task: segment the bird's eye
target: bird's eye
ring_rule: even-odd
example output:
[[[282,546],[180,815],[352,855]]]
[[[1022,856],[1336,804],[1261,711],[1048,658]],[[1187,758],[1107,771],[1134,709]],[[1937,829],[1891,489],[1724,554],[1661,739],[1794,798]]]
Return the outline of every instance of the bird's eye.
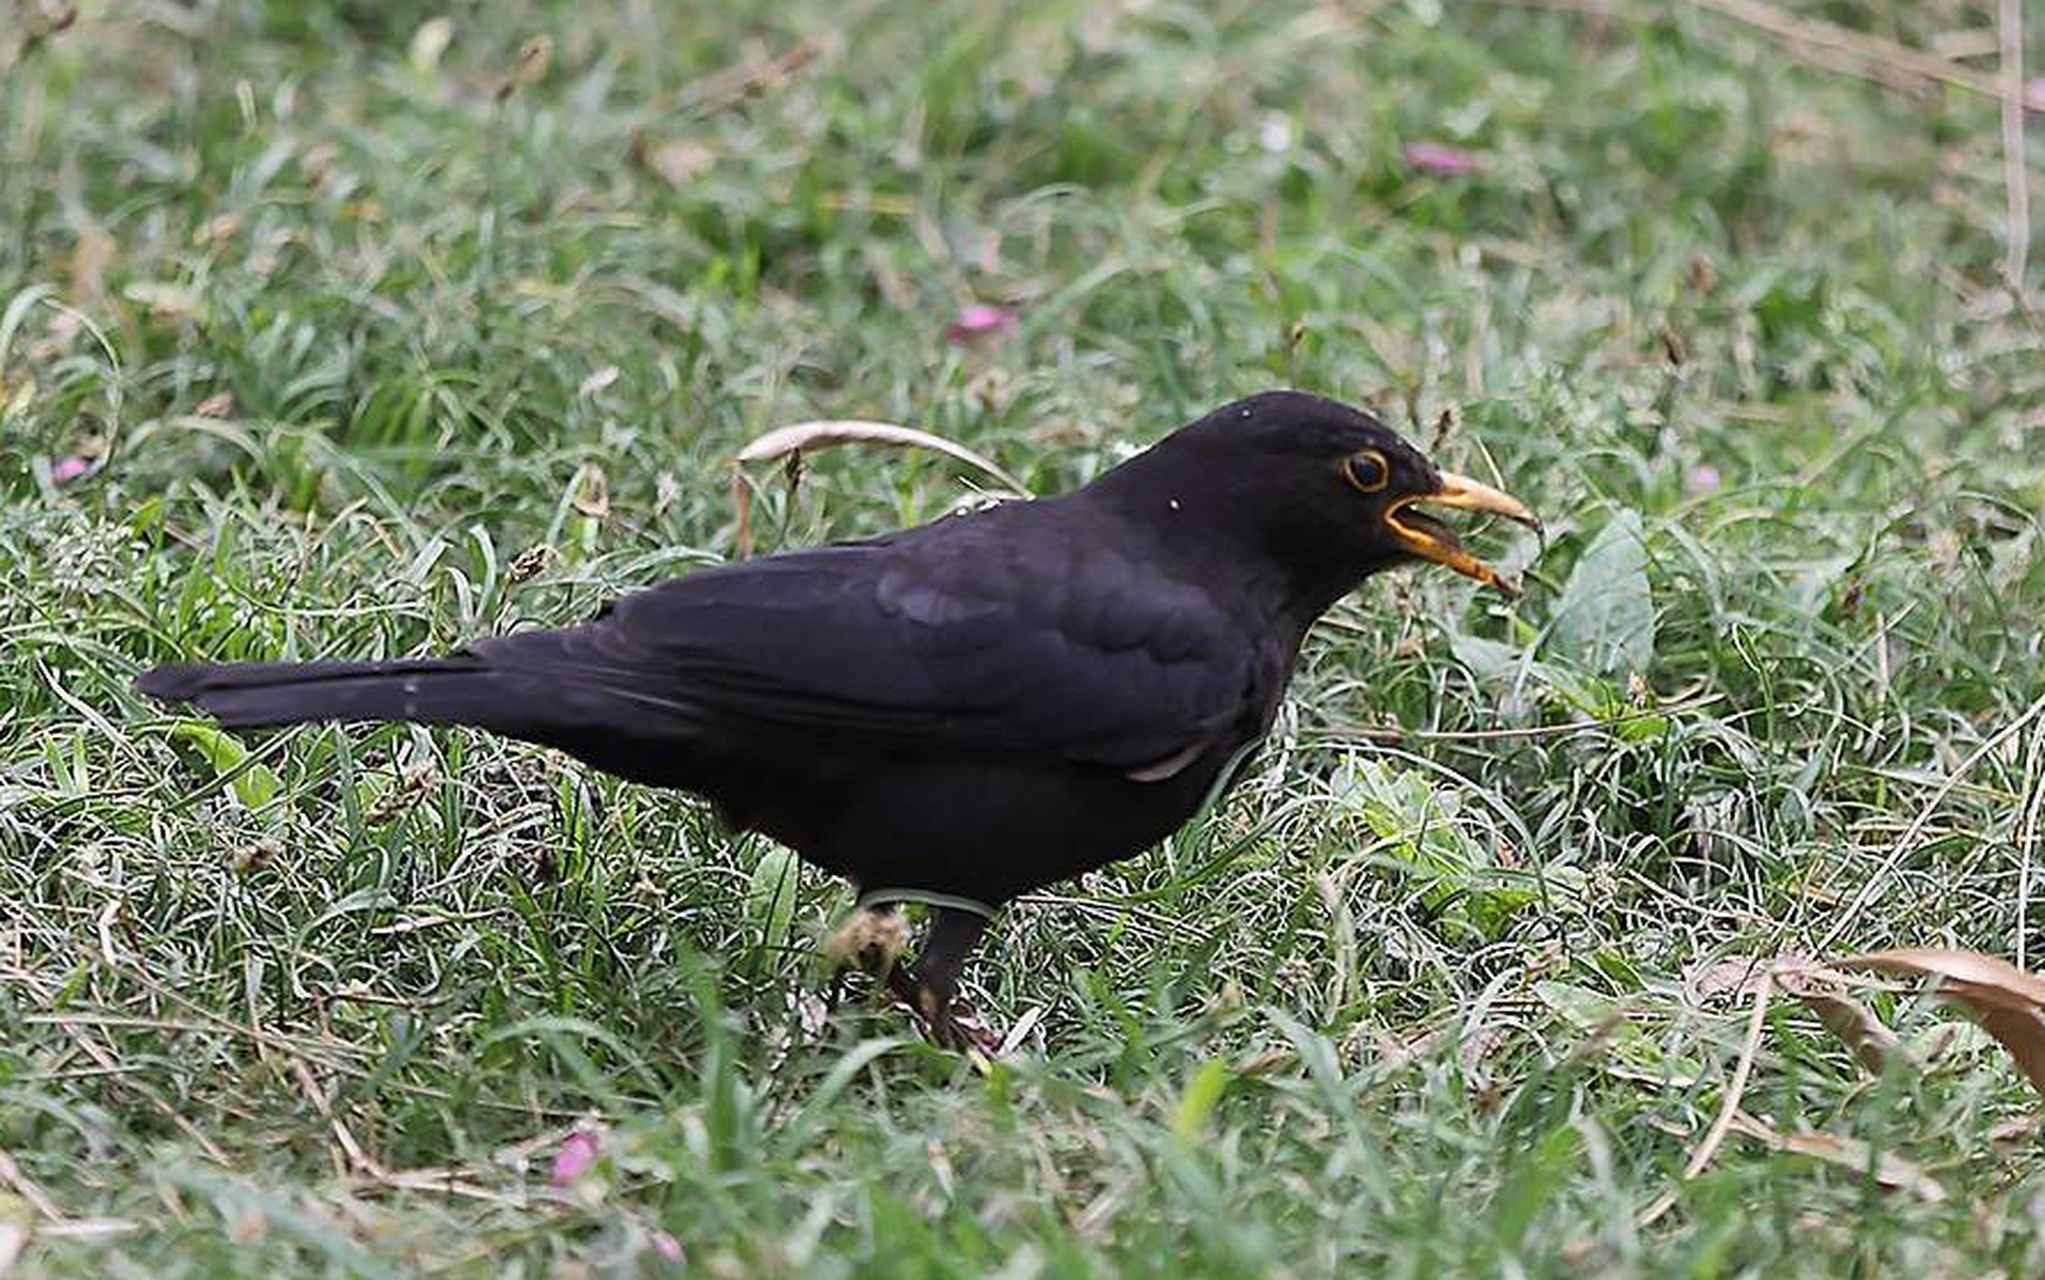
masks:
[[[1366,450],[1345,458],[1344,472],[1349,483],[1361,492],[1367,494],[1374,494],[1383,490],[1389,482],[1389,468],[1383,455],[1373,450]]]

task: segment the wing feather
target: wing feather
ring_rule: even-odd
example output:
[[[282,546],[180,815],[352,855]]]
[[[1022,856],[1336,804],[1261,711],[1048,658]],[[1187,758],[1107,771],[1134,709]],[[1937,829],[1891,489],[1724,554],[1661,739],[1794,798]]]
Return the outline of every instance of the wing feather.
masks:
[[[931,748],[1037,751],[1144,773],[1189,760],[1242,722],[1253,676],[1255,642],[1200,588],[1149,572],[1131,556],[1054,520],[1034,521],[1030,538],[1017,537],[1019,519],[1000,508],[872,542],[838,545],[705,570],[622,599],[589,627],[505,637],[476,647],[493,665],[550,670],[612,688],[686,734],[841,738],[850,749]]]

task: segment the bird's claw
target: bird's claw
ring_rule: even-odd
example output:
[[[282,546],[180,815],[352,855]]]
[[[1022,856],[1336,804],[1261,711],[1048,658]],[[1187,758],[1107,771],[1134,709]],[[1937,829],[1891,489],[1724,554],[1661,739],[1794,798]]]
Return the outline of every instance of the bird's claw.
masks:
[[[999,1055],[1004,1045],[1004,1035],[981,1017],[971,1003],[961,996],[954,996],[947,1005],[939,1007],[934,991],[920,987],[913,1002],[905,998],[898,999],[898,1004],[910,1013],[932,1043],[955,1052],[975,1050],[990,1058]]]
[[[952,1051],[978,1050],[991,1057],[999,1053],[1004,1040],[1000,1032],[981,1020],[972,1005],[956,995],[957,964],[964,951],[979,934],[982,921],[973,919],[961,942],[955,919],[948,951],[944,933],[947,917],[941,916],[925,943],[936,948],[937,964],[932,969],[928,953],[909,963],[900,958],[908,943],[908,921],[897,905],[865,908],[824,941],[824,951],[839,966],[832,1004],[848,969],[858,968],[876,981],[878,990],[892,995],[895,1003],[914,1018],[932,1042]]]

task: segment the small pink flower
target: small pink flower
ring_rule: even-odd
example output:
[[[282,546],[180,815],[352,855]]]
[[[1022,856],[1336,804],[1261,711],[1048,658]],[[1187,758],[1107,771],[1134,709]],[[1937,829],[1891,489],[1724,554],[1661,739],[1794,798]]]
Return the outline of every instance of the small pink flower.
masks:
[[[86,458],[76,455],[69,455],[55,462],[51,470],[52,480],[58,484],[65,484],[83,477],[92,470],[92,463]]]
[[[2045,75],[2032,78],[2026,85],[2023,104],[2032,111],[2045,112]]]
[[[1722,483],[1721,473],[1716,466],[1707,463],[1697,465],[1689,470],[1685,478],[1685,490],[1693,496],[1716,491]]]
[[[1442,176],[1457,176],[1474,172],[1482,167],[1482,158],[1476,153],[1446,144],[1435,142],[1418,142],[1407,145],[1403,151],[1403,159],[1408,168],[1418,172]]]
[[[601,1142],[595,1132],[578,1128],[566,1138],[557,1152],[552,1165],[551,1184],[558,1189],[566,1189],[578,1181],[597,1161]]]
[[[653,1250],[669,1263],[680,1265],[686,1259],[682,1246],[675,1236],[663,1230],[651,1233],[651,1243]]]
[[[972,304],[962,308],[945,332],[947,340],[958,345],[974,344],[1002,337],[1014,331],[1017,325],[1017,314],[1013,308],[987,304]]]

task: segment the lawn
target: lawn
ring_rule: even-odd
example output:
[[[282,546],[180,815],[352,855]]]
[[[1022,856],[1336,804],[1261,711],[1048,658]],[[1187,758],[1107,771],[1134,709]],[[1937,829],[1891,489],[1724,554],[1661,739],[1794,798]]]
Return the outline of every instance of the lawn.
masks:
[[[0,0],[0,1268],[12,1275],[621,1277],[2030,1276],[2045,1271],[2045,1156],[2025,1075],[1963,1012],[1908,981],[1853,997],[1895,1035],[1875,1072],[1801,1000],[1747,979],[1747,959],[1950,945],[2045,969],[2045,335],[2036,268],[2014,290],[1993,0],[1466,3],[755,3],[104,0]],[[857,995],[828,1012],[817,940],[850,906],[844,889],[684,798],[620,783],[541,750],[465,733],[329,726],[231,738],[140,701],[133,674],[169,659],[403,655],[587,614],[613,594],[737,554],[731,459],[754,434],[804,418],[877,418],[942,432],[1049,494],[1080,483],[1208,406],[1284,383],[1367,404],[1449,467],[1501,481],[1548,517],[1548,538],[1489,528],[1477,545],[1527,580],[1517,605],[1440,571],[1375,580],[1317,629],[1279,726],[1239,789],[1155,852],[1017,904],[968,975],[973,1001],[1015,1041],[998,1061],[945,1053]],[[938,455],[853,446],[748,477],[762,550],[882,531],[977,499],[985,478]],[[948,331],[975,304],[1008,308],[985,332]]]

